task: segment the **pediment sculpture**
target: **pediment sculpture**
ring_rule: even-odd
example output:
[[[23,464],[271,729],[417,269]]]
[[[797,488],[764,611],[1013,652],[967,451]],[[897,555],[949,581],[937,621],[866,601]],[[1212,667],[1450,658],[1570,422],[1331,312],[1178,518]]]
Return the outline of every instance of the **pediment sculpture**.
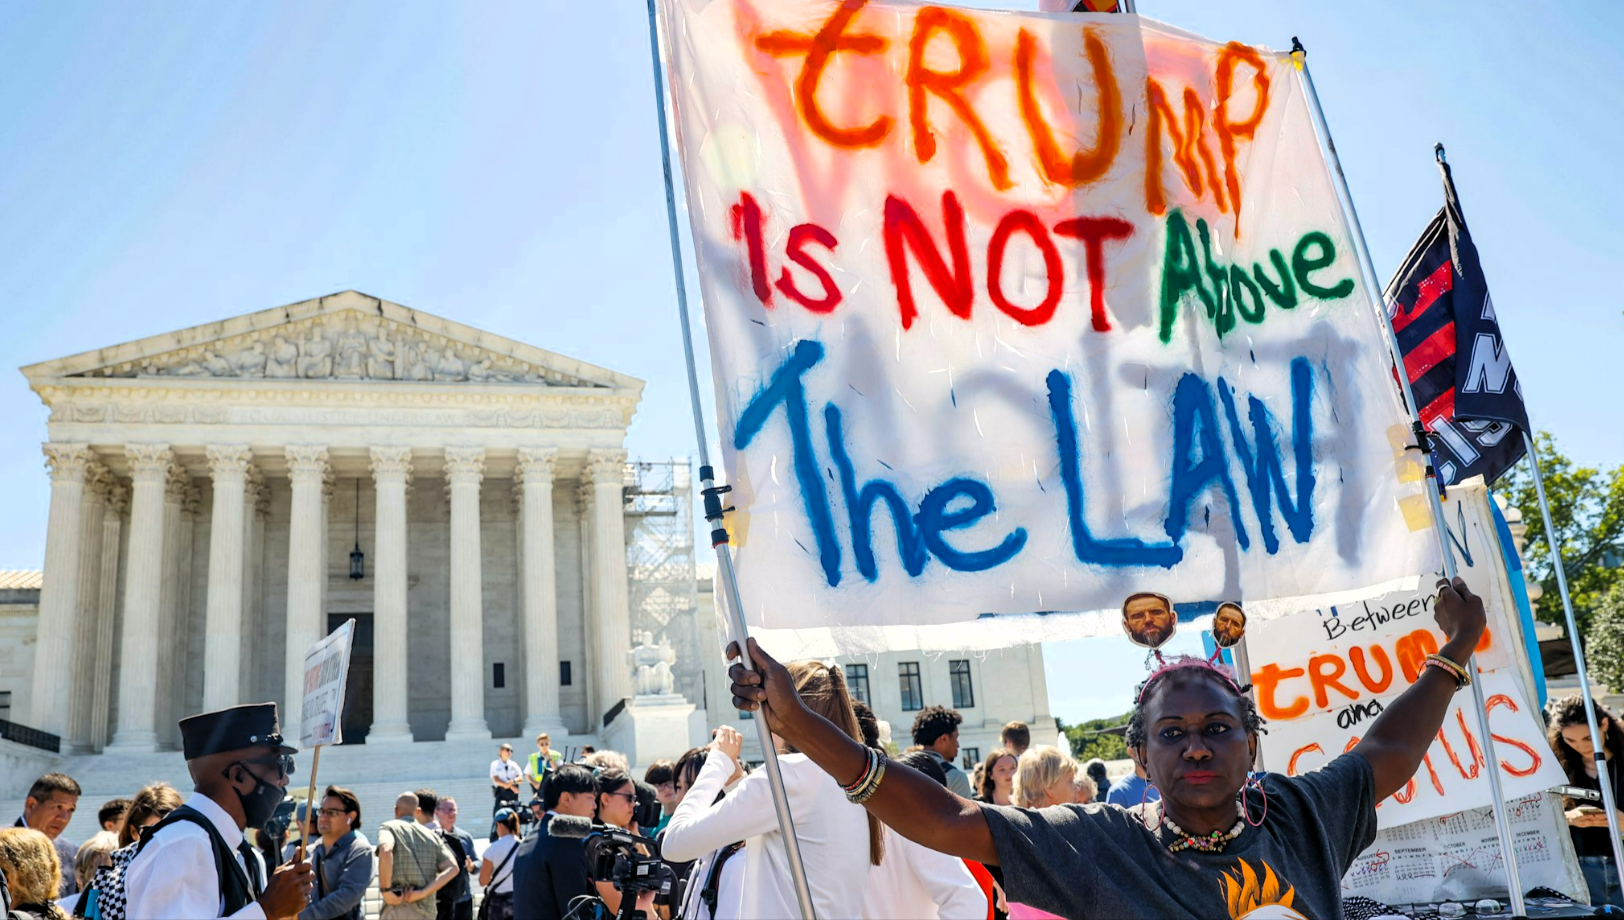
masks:
[[[439,335],[373,316],[351,313],[315,318],[147,358],[125,373],[106,370],[91,373],[97,376],[369,381],[448,382],[580,386],[590,385],[579,379],[504,355],[495,354]]]

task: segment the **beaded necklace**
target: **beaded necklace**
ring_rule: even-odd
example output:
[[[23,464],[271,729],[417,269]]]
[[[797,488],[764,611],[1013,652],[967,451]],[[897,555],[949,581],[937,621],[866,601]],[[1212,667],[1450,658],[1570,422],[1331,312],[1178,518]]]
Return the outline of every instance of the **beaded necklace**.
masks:
[[[1174,853],[1187,849],[1210,853],[1222,852],[1230,842],[1237,838],[1244,830],[1246,823],[1243,817],[1238,817],[1236,824],[1226,833],[1215,830],[1206,835],[1191,835],[1182,830],[1178,825],[1165,815],[1165,809],[1161,819],[1175,839],[1168,847],[1169,851]]]

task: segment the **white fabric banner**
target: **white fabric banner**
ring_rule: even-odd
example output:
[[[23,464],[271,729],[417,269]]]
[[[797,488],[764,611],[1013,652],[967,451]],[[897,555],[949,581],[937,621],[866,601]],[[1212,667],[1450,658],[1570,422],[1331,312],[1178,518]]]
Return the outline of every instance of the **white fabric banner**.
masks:
[[[1403,453],[1407,427],[1381,328],[1367,294],[1290,55],[1203,39],[1140,17],[972,11],[889,0],[661,0],[675,118],[709,333],[741,598],[751,629],[792,630],[796,652],[992,646],[1089,634],[1135,590],[1157,590],[1179,601],[1310,602],[1405,584],[1437,566],[1419,467]]]

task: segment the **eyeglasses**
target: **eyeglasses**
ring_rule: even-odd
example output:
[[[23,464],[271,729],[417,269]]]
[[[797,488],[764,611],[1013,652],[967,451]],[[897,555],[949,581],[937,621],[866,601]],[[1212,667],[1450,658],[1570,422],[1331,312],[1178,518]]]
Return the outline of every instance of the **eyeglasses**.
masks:
[[[343,809],[332,809],[324,808],[318,810],[317,814],[322,817],[330,818],[338,818],[343,817],[348,813]]]
[[[239,761],[238,763],[274,766],[278,769],[280,778],[293,776],[295,769],[295,756],[290,754],[284,754],[273,756]]]
[[[618,792],[602,792],[601,796],[614,796],[627,798],[628,802],[635,803],[636,797],[634,793]]]

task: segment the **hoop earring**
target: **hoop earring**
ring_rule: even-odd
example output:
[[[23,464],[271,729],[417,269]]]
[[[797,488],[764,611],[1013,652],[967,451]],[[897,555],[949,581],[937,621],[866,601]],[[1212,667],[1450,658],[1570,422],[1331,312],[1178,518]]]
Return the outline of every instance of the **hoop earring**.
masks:
[[[1259,827],[1266,818],[1267,810],[1267,794],[1259,778],[1251,777],[1243,785],[1241,796],[1241,808],[1242,816],[1251,827]],[[1258,788],[1262,801],[1262,810],[1257,820],[1253,821],[1250,814],[1247,792],[1249,788],[1254,786]]]
[[[1156,788],[1155,784],[1147,779],[1145,788],[1142,792],[1140,807],[1140,819],[1143,826],[1152,831],[1159,831],[1165,821],[1165,806],[1159,805],[1160,795],[1158,802],[1158,821],[1154,828],[1150,827],[1145,810],[1149,803],[1148,798],[1148,792]]]

